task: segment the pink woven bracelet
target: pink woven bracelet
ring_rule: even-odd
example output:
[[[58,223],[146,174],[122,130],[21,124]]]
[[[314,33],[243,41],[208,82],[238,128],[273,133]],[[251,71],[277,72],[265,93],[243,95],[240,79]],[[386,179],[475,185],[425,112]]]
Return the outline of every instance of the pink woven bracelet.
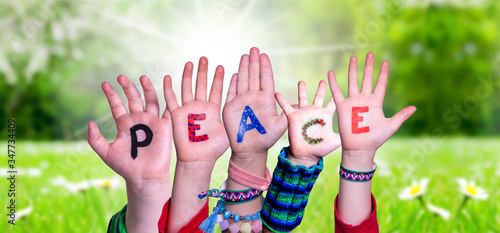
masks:
[[[257,176],[242,169],[237,166],[231,161],[229,163],[228,173],[229,177],[238,183],[247,187],[265,191],[267,190],[271,181],[272,177],[267,167],[266,168],[266,173],[264,178],[259,176]]]

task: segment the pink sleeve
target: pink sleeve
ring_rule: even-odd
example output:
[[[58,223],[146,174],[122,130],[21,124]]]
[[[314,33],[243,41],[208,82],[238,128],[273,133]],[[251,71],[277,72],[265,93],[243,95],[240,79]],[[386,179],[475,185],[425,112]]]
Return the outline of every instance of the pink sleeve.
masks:
[[[373,211],[371,215],[361,223],[359,225],[355,226],[345,223],[339,218],[338,210],[337,208],[338,196],[336,197],[334,206],[335,210],[335,233],[377,233],[379,232],[379,228],[377,220],[376,211],[376,202],[374,197],[372,193],[371,199],[372,197],[372,207]]]
[[[207,200],[205,204],[200,210],[190,221],[190,222],[183,227],[178,231],[181,233],[203,233],[198,227],[208,216],[209,209],[208,202],[208,197]],[[159,233],[164,233],[168,230],[166,229],[168,218],[169,210],[170,198],[164,205],[158,224],[158,227]]]

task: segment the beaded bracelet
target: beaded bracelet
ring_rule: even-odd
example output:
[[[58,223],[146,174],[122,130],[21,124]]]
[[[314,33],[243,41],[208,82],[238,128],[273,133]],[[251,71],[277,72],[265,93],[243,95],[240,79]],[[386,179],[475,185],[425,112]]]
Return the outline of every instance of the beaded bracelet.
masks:
[[[342,178],[348,181],[357,182],[367,182],[371,180],[373,180],[372,179],[377,167],[376,163],[374,161],[373,165],[373,169],[372,171],[364,172],[350,170],[345,168],[341,165],[340,166],[339,174],[341,178]]]
[[[262,229],[262,224],[260,221],[260,211],[254,214],[242,216],[238,214],[234,214],[230,211],[225,209],[225,205],[223,201],[219,201],[216,208],[213,210],[218,212],[217,221],[222,231],[229,229],[230,232],[239,232],[240,230],[248,228],[248,226],[241,225],[243,226],[239,227],[237,223],[241,220],[245,221],[244,225],[250,225],[249,233],[252,229],[255,232],[260,232]],[[229,219],[233,219],[235,223],[231,224],[229,223]],[[252,224],[248,223],[252,221]]]
[[[274,171],[273,176],[263,207],[261,214],[263,224],[267,226],[272,232],[289,232],[296,228],[301,223],[308,200],[309,195],[318,176],[323,168],[323,160],[319,159],[319,163],[308,168],[302,165],[294,166],[286,157],[288,148],[284,147],[278,157],[278,163]]]
[[[254,214],[250,215],[242,215],[226,210],[224,202],[221,200],[219,200],[216,207],[214,207],[212,214],[204,221],[202,223],[199,227],[203,232],[213,232],[214,225],[218,223],[222,231],[228,230],[232,233],[243,232],[241,233],[262,232],[262,224],[260,214],[260,210]],[[239,221],[244,221],[240,228],[238,224]],[[230,219],[234,220],[234,223],[230,223]]]

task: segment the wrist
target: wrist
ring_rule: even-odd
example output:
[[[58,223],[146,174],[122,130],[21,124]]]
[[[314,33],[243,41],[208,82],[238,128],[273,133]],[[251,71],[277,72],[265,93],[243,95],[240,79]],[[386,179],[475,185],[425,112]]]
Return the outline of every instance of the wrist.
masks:
[[[175,182],[180,182],[185,184],[189,184],[197,192],[205,191],[209,189],[211,176],[215,163],[202,161],[186,162],[177,161],[175,173]]]
[[[362,171],[371,171],[373,168],[374,157],[376,150],[344,150],[343,148],[342,152],[342,156],[341,165],[346,168],[351,170]]]
[[[314,156],[295,156],[290,148],[287,152],[286,158],[292,162],[292,165],[296,166],[298,165],[302,165],[308,167],[308,168],[312,166],[317,164],[319,162],[319,158]]]
[[[139,179],[135,180],[131,179],[126,179],[126,185],[127,195],[129,198],[140,199],[151,199],[158,198],[166,196],[170,196],[170,175],[162,179]]]
[[[263,152],[249,153],[238,153],[232,152],[230,160],[237,166],[242,169],[248,172],[258,176],[265,177],[265,173],[267,164],[267,151]]]
[[[171,193],[169,177],[164,180],[145,180],[139,181],[126,181],[127,195],[127,209],[125,217],[125,224],[128,232],[153,232],[154,229],[157,229],[158,220],[161,215],[163,205],[170,197]]]
[[[197,174],[201,174],[209,172],[211,173],[215,165],[215,161],[182,161],[178,160],[176,164],[176,170],[179,169],[183,171],[195,172]]]

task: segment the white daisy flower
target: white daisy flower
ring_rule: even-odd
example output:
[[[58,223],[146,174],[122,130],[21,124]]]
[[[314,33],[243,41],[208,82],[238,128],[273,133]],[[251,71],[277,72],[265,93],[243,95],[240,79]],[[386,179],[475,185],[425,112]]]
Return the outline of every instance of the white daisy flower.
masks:
[[[57,176],[57,177],[51,180],[51,184],[55,186],[63,186],[67,184],[68,183],[69,183],[65,178],[61,176]]]
[[[31,204],[30,206],[24,209],[19,210],[16,214],[16,220],[22,219],[23,218],[32,212],[33,208]]]
[[[79,183],[69,183],[64,186],[63,187],[67,188],[70,192],[74,193],[79,192],[83,192],[90,188],[91,187],[89,183],[90,182],[85,180]]]
[[[446,220],[448,220],[450,218],[451,214],[450,212],[440,207],[435,206],[429,203],[427,206],[429,211],[431,211],[433,213],[442,217]]]
[[[470,182],[463,178],[457,178],[457,182],[459,183],[461,192],[468,197],[475,199],[487,199],[488,195],[485,190],[477,186],[476,185],[474,181],[470,181]]]
[[[426,190],[429,180],[428,178],[424,178],[419,181],[420,182],[413,181],[411,186],[409,187],[404,188],[400,193],[399,196],[400,199],[412,199],[418,197],[422,195],[426,192]]]
[[[33,177],[39,177],[41,174],[41,170],[37,168],[29,168],[25,170],[25,173],[28,175],[26,176]]]
[[[15,170],[17,175],[22,176],[35,177],[39,177],[41,174],[41,170],[37,168],[26,168],[28,169],[18,168],[13,169],[7,168],[0,168],[0,175],[4,176],[8,176],[7,177],[15,173],[10,173],[7,171]]]
[[[85,180],[79,183],[75,183],[67,181],[64,177],[59,176],[51,180],[52,185],[56,186],[60,186],[64,188],[65,188],[72,193],[75,193],[79,191],[83,191],[82,192],[90,188],[90,182]]]
[[[95,187],[101,187],[105,189],[110,189],[117,188],[121,183],[121,178],[117,176],[116,176],[112,178],[98,179],[89,180],[90,186]]]

